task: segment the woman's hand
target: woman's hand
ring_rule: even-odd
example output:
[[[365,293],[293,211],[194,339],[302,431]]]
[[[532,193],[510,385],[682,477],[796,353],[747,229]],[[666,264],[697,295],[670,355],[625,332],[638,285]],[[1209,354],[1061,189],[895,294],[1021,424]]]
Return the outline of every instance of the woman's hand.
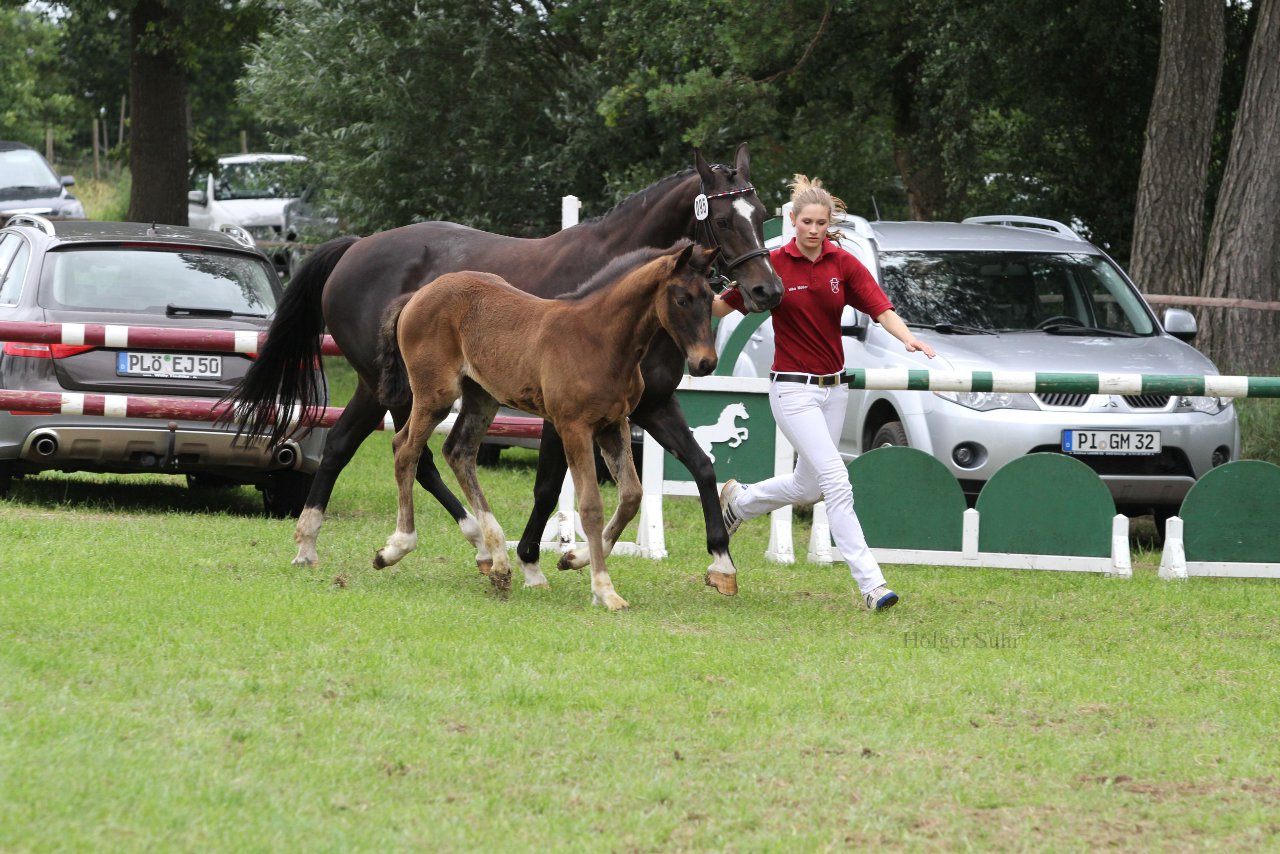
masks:
[[[916,338],[909,328],[893,310],[889,309],[885,311],[874,320],[903,343],[907,352],[921,352],[931,359],[936,355],[932,347]]]
[[[931,359],[935,357],[935,351],[926,343],[925,343],[913,337],[904,342],[907,352],[921,352]]]

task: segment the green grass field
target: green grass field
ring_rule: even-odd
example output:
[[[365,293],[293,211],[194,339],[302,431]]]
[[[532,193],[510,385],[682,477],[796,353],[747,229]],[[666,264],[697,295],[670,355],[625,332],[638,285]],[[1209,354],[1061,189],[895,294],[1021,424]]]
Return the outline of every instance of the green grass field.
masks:
[[[375,433],[337,485],[315,569],[293,568],[292,522],[263,519],[252,489],[190,492],[176,480],[45,475],[20,481],[0,507],[0,851],[200,851],[571,850],[597,851],[1048,850],[1261,850],[1280,844],[1280,692],[1273,674],[1280,651],[1280,582],[1221,579],[1161,582],[1155,553],[1139,554],[1132,581],[1069,573],[891,567],[886,572],[904,602],[884,615],[857,610],[846,569],[765,563],[766,523],[749,523],[733,541],[743,591],[725,599],[701,584],[706,563],[700,509],[688,498],[666,502],[667,561],[613,558],[613,580],[632,608],[616,615],[591,606],[587,576],[546,566],[552,588],[494,597],[455,527],[429,499],[419,502],[420,548],[397,567],[376,572],[368,562],[395,524],[388,435]],[[513,451],[481,476],[510,538],[525,522],[535,456]]]

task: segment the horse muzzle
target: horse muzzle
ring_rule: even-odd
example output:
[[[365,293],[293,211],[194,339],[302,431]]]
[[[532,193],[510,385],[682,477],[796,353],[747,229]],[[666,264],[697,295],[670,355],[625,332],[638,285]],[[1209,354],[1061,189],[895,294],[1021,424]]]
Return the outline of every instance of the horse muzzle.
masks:
[[[714,351],[706,348],[698,348],[687,355],[689,374],[698,377],[710,375],[715,370],[718,363],[718,358]]]
[[[775,275],[770,279],[760,282],[751,283],[747,282],[739,282],[738,286],[743,299],[744,306],[749,313],[769,311],[781,302],[784,290],[781,280]]]

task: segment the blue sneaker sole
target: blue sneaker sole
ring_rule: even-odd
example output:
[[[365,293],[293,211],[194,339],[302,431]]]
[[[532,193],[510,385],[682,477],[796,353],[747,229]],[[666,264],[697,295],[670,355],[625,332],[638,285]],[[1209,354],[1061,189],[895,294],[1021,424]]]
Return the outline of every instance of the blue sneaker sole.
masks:
[[[888,609],[895,605],[899,600],[897,593],[891,593],[877,602],[874,610],[878,611]]]

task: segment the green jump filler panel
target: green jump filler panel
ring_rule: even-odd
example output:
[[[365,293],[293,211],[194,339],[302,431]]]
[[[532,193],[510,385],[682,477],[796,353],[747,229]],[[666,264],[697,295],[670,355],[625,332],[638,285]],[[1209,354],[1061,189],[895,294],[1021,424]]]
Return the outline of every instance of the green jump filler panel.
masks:
[[[1108,489],[1094,471],[1081,461],[1056,453],[1037,453],[1013,460],[998,471],[981,490],[976,507],[980,515],[979,551],[986,553],[1056,555],[1107,557],[1111,555],[1112,520],[1116,513],[1114,502]]]
[[[1183,521],[1185,558],[1189,562],[1223,562],[1280,564],[1280,467],[1266,461],[1242,460],[1228,463],[1207,473],[1192,488],[1184,499],[1179,515]]]
[[[963,538],[963,515],[966,505],[962,489],[954,477],[938,459],[918,449],[906,447],[883,447],[864,453],[848,465],[856,509],[869,545],[875,548],[960,552]]]

